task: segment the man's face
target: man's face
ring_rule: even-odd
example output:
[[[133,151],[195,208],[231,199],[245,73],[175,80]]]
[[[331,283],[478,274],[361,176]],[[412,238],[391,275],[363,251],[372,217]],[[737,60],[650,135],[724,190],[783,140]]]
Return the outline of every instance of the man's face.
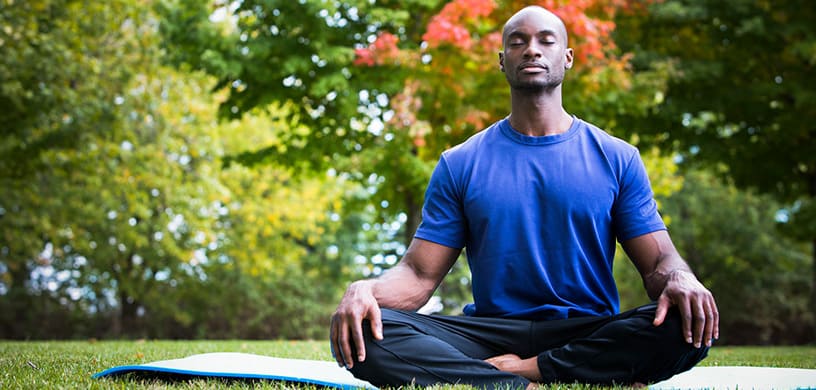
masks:
[[[543,9],[537,8],[526,8],[515,15],[509,20],[504,29],[503,38],[504,50],[499,55],[501,69],[504,73],[511,89],[533,92],[540,92],[553,89],[562,83],[566,70],[572,66],[573,52],[567,45],[566,31],[561,21],[553,14]]]

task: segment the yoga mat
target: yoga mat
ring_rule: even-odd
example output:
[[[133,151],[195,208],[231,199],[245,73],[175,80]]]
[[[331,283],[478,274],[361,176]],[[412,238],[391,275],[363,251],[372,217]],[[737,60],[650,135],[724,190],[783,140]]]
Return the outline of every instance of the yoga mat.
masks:
[[[245,353],[219,352],[194,355],[184,358],[159,361],[138,365],[127,365],[110,368],[94,375],[94,378],[115,376],[130,373],[159,377],[169,376],[275,380],[296,383],[301,383],[348,390],[357,389],[378,389],[369,383],[355,378],[345,369],[338,366],[335,362],[279,358]],[[716,367],[697,367],[648,387],[656,390],[671,389],[758,389],[816,389],[816,369],[720,366]]]
[[[260,379],[309,384],[320,386],[350,390],[355,389],[368,389],[377,390],[375,386],[355,378],[344,368],[338,366],[335,362],[279,358],[245,353],[219,352],[193,355],[185,358],[159,361],[137,365],[127,365],[114,367],[98,373],[92,377],[97,378],[115,376],[130,373],[160,377],[174,377],[178,376],[243,379]]]
[[[711,389],[724,390],[729,389],[733,390],[752,389],[816,389],[816,369],[778,368],[763,367],[725,366],[709,367],[697,366],[686,372],[677,375],[665,381],[649,386],[650,389]]]

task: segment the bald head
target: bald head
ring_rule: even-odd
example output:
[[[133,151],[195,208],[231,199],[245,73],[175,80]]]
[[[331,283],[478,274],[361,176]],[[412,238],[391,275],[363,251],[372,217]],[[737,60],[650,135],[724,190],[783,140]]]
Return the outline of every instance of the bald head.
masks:
[[[554,28],[554,32],[562,42],[563,46],[568,48],[568,34],[565,26],[563,22],[558,16],[544,8],[539,6],[528,6],[519,11],[509,18],[504,26],[502,34],[502,43],[506,46],[508,38],[513,31],[526,21],[532,20],[536,20]]]

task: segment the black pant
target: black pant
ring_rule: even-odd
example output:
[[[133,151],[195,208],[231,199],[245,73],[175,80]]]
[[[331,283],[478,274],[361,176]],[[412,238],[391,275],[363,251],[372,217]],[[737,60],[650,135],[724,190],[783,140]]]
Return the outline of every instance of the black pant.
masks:
[[[357,377],[378,386],[427,385],[442,383],[461,383],[483,388],[524,388],[530,382],[525,378],[498,370],[483,360],[494,356],[512,353],[524,359],[537,356],[543,383],[631,384],[636,382],[647,383],[660,381],[691,368],[707,355],[708,348],[695,348],[684,341],[679,313],[674,309],[670,310],[665,322],[659,327],[652,325],[657,305],[652,304],[610,317],[588,317],[549,321],[535,321],[479,317],[423,315],[412,312],[382,309],[383,341],[373,340],[368,322],[364,326],[367,359],[363,362],[355,362],[351,372]]]

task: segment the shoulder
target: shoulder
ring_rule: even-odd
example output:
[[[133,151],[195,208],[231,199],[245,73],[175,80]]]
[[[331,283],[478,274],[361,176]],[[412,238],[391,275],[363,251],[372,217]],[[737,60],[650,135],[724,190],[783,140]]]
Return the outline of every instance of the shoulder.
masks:
[[[581,121],[581,137],[584,139],[582,143],[586,149],[592,150],[596,153],[619,173],[626,171],[634,163],[639,162],[640,156],[638,149],[631,144],[619,138],[614,136],[594,125],[585,121],[576,118],[576,121]]]
[[[484,129],[474,134],[461,143],[447,150],[442,153],[442,159],[449,163],[453,163],[467,161],[484,152],[488,145],[496,146],[496,138],[500,136],[500,127],[506,119],[503,119],[496,122]]]
[[[588,122],[576,117],[575,120],[580,122],[579,124],[582,128],[582,134],[595,142],[606,150],[614,152],[619,152],[629,156],[638,152],[636,147],[627,142]]]

